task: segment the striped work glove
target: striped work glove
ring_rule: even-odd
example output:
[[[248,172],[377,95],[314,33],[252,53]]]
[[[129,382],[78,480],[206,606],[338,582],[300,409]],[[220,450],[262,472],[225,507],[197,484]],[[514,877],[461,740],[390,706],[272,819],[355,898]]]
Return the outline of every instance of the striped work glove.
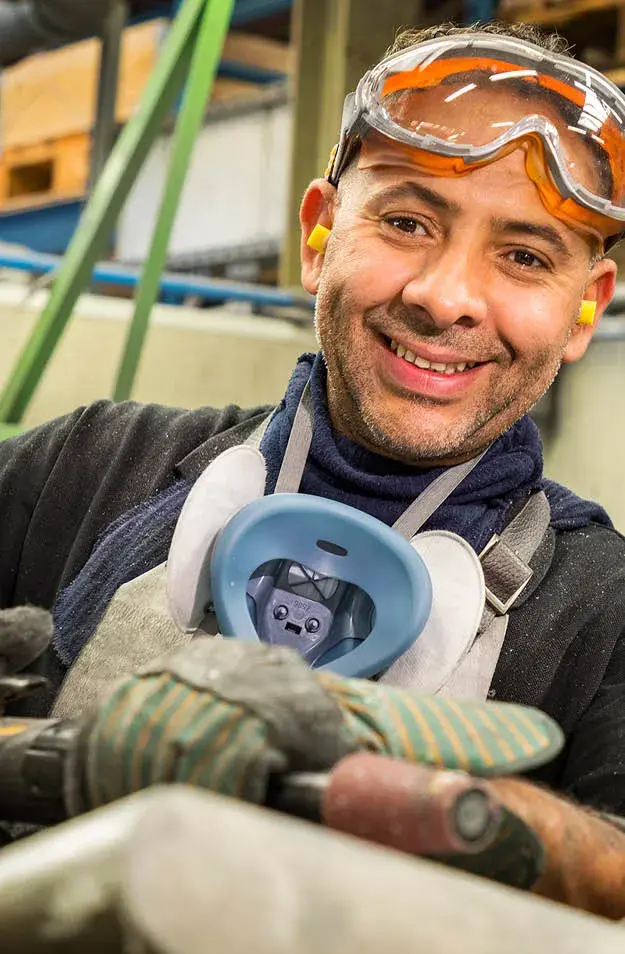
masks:
[[[82,740],[88,754],[85,787],[86,808],[99,806],[151,785],[166,782],[185,782],[262,804],[271,775],[289,772],[327,770],[348,753],[367,750],[437,767],[461,770],[476,776],[490,777],[528,771],[548,761],[561,750],[562,731],[544,713],[516,705],[466,702],[417,694],[364,680],[344,678],[310,669],[292,650],[221,638],[199,638],[171,657],[151,663],[119,683],[85,722]]]

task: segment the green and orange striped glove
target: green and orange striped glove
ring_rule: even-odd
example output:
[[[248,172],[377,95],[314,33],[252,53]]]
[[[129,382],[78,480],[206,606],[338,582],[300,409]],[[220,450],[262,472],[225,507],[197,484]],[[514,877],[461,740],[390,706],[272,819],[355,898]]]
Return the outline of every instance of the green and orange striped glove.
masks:
[[[293,650],[216,637],[198,639],[171,657],[148,664],[136,674],[121,681],[85,721],[82,744],[87,757],[85,808],[93,808],[157,783],[184,782],[258,803],[264,802],[270,778],[276,773],[328,770],[351,751],[367,750],[437,767],[462,770],[479,777],[492,777],[526,772],[552,759],[562,748],[563,736],[558,726],[540,711],[510,704],[465,702],[418,694],[359,679],[347,679],[310,669]]]

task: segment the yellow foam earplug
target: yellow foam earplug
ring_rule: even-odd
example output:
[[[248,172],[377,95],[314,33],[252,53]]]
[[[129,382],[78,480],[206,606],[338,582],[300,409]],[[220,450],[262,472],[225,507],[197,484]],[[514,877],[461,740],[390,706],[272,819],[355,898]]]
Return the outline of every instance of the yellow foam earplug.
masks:
[[[317,224],[313,229],[307,241],[307,246],[321,254],[325,253],[327,243],[331,230],[322,225]]]
[[[583,300],[581,306],[578,322],[580,324],[593,326],[596,314],[597,302],[589,300]]]

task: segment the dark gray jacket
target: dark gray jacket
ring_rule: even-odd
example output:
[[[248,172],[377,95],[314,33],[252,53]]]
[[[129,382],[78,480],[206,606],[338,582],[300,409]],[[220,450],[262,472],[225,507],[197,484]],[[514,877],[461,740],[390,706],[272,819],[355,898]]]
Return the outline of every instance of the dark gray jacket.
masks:
[[[16,438],[0,443],[0,607],[29,603],[51,608],[60,592],[81,570],[99,536],[115,518],[183,476],[196,479],[210,460],[227,447],[243,440],[265,416],[267,409],[209,408],[187,411],[159,406],[100,402]],[[491,689],[493,698],[541,707],[561,724],[567,738],[566,751],[540,775],[543,780],[589,804],[625,815],[625,540],[616,532],[594,524],[582,530],[552,532],[533,560],[534,577],[520,604],[511,611],[508,630]],[[63,671],[52,650],[40,665],[58,687]],[[49,700],[38,708],[31,702],[24,714],[42,714]]]

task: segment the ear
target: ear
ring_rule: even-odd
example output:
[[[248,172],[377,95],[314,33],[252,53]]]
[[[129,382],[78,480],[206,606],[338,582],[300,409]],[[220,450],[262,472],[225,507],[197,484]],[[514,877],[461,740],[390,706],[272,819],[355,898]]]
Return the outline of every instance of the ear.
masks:
[[[315,179],[308,187],[304,195],[300,209],[301,239],[301,282],[306,291],[313,295],[317,293],[325,255],[307,246],[307,241],[316,225],[322,225],[329,229],[332,229],[336,199],[336,189],[326,179]]]
[[[617,267],[615,262],[610,259],[601,259],[591,270],[589,279],[584,296],[586,300],[595,301],[597,305],[595,320],[593,325],[575,323],[573,327],[562,359],[564,363],[573,363],[581,358],[586,351],[601,317],[613,297],[615,289]]]

